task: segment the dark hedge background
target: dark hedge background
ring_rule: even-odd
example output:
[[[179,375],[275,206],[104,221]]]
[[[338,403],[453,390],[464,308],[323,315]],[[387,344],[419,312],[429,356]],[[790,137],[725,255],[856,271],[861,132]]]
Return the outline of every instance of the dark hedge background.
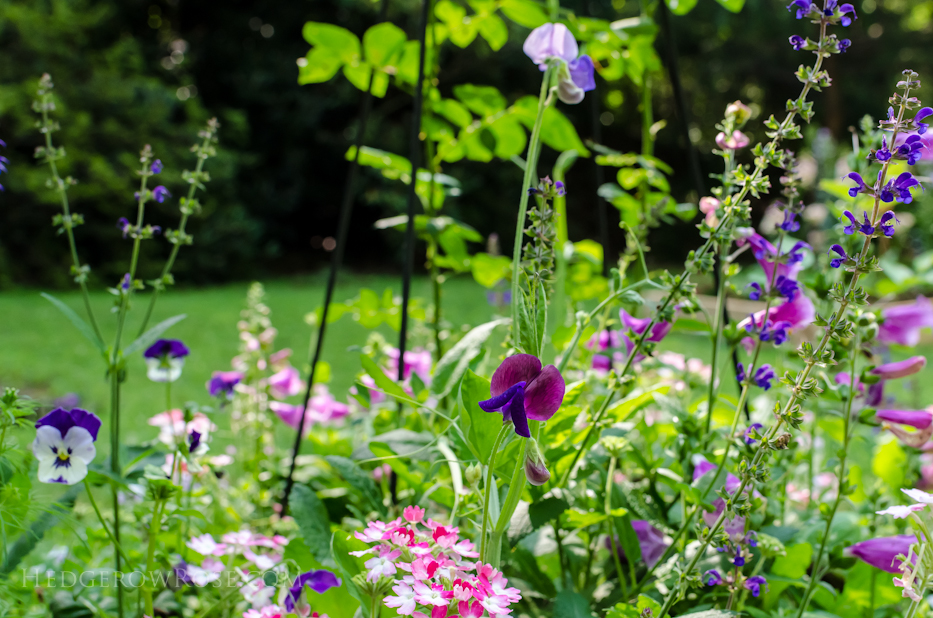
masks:
[[[353,137],[360,93],[339,75],[329,83],[298,87],[296,60],[309,50],[300,29],[307,20],[335,22],[360,35],[377,20],[377,7],[366,0],[225,1],[207,0],[8,0],[0,5],[0,137],[7,141],[11,170],[0,179],[7,191],[0,195],[0,286],[68,286],[66,243],[49,226],[58,205],[45,185],[46,171],[31,158],[39,141],[30,104],[39,74],[50,71],[55,81],[63,130],[54,137],[69,153],[64,171],[81,181],[71,192],[74,208],[88,219],[77,232],[83,260],[90,263],[99,282],[112,285],[122,275],[128,248],[114,225],[118,217],[134,214],[136,152],[148,142],[167,166],[161,181],[177,195],[184,190],[179,172],[194,163],[188,149],[205,120],[215,114],[222,121],[220,156],[208,163],[213,180],[204,199],[206,217],[192,222],[196,244],[182,251],[176,272],[179,283],[203,283],[308,272],[323,266],[327,258],[319,239],[334,234],[346,163],[342,157]],[[740,97],[768,113],[782,113],[785,99],[800,90],[792,71],[810,56],[792,51],[786,39],[792,33],[808,34],[812,25],[794,20],[781,2],[750,0],[739,15],[728,13],[712,0],[701,0],[694,11],[671,20],[688,109],[690,134],[700,150],[703,175],[718,171],[716,158],[706,155],[725,104]],[[909,65],[931,80],[931,0],[860,1],[859,18],[846,34],[854,42],[849,52],[828,62],[836,85],[818,98],[816,122],[846,145],[849,129],[865,112],[880,115],[899,71]],[[447,212],[488,234],[511,238],[521,177],[518,168],[507,162],[480,164],[463,161],[444,168],[463,182],[463,196],[448,201]],[[510,24],[510,42],[496,54],[479,38],[467,50],[446,46],[442,59],[441,87],[447,95],[454,84],[468,82],[496,85],[511,100],[537,91],[539,76],[520,51],[527,30]],[[403,188],[366,169],[347,251],[349,267],[388,272],[397,269],[400,233],[373,231],[372,222],[404,208]],[[635,95],[630,84],[598,82],[599,105],[563,106],[585,140],[592,136],[594,114],[612,113],[612,123],[602,127],[603,142],[620,151],[640,149],[640,129]],[[669,122],[660,133],[657,154],[675,168],[674,193],[681,201],[697,199],[667,73],[656,79],[655,117]],[[404,154],[411,98],[392,87],[375,105],[368,145]],[[571,239],[598,238],[593,161],[581,158],[568,176]],[[676,262],[691,246],[692,226],[658,229],[651,238],[655,261]],[[583,14],[614,19],[636,15],[640,7],[631,0],[564,1],[563,5]],[[413,36],[417,3],[412,0],[390,0],[389,19]],[[153,223],[176,227],[175,200],[152,209]],[[145,243],[147,258],[166,254],[168,246],[160,240]],[[661,36],[657,50],[667,64],[670,39]],[[623,237],[614,229],[613,242],[617,249]],[[556,154],[545,153],[543,172]]]

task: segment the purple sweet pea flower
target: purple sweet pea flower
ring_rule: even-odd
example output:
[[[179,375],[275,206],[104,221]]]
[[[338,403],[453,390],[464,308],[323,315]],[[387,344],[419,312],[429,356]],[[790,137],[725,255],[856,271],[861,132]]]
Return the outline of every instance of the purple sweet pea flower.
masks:
[[[760,423],[754,423],[745,430],[744,435],[744,440],[747,445],[753,445],[757,440],[754,436],[760,433],[760,430],[763,429],[763,425]]]
[[[917,542],[917,538],[913,535],[895,535],[897,536],[875,538],[860,542],[846,548],[843,553],[848,556],[853,556],[874,567],[890,573],[900,573],[900,561],[896,560],[898,555],[907,555],[911,545]]]
[[[909,347],[916,346],[920,340],[920,330],[924,328],[933,328],[933,302],[920,295],[914,303],[886,307],[880,312],[883,319],[879,329],[878,341],[882,343],[893,343]]]
[[[159,203],[163,203],[166,198],[171,198],[171,194],[164,186],[160,185],[154,188],[152,192],[152,196],[155,201]]]
[[[241,372],[235,371],[217,371],[212,374],[211,379],[207,382],[206,387],[211,397],[215,397],[221,394],[228,398],[232,397],[235,385],[242,381],[244,376]]]
[[[856,172],[851,172],[846,176],[851,180],[855,181],[858,185],[856,187],[852,187],[848,190],[850,197],[856,197],[860,193],[871,193],[870,189],[865,182],[861,175]]]
[[[544,71],[547,61],[553,58],[562,60],[566,63],[569,63],[577,58],[579,49],[573,36],[564,24],[556,23],[546,23],[532,30],[523,45],[523,52]]]
[[[922,107],[916,114],[912,122],[912,124],[918,134],[921,135],[925,134],[928,130],[929,124],[923,122],[923,120],[933,114],[933,108],[927,107]]]
[[[794,50],[798,51],[804,48],[807,43],[806,39],[796,34],[789,37],[789,42],[792,46]]]
[[[835,244],[830,248],[830,252],[834,252],[840,257],[831,259],[830,264],[831,268],[838,268],[849,259],[849,257],[843,248],[839,244]]]
[[[703,574],[702,579],[705,584],[709,586],[714,586],[722,584],[723,580],[721,575],[716,569],[712,569],[707,571]]]
[[[77,408],[67,411],[61,408],[56,408],[36,422],[36,436],[32,446],[32,451],[38,462],[38,481],[45,483],[56,483],[72,485],[81,481],[87,476],[89,463],[93,460],[96,454],[95,442],[102,422],[95,414]]]
[[[161,160],[157,159],[153,161],[150,167],[150,170],[152,174],[156,175],[162,172],[163,168],[163,164],[162,164]]]
[[[749,590],[753,597],[759,597],[761,585],[765,587],[765,592],[767,592],[768,588],[766,580],[763,576],[758,575],[747,578],[743,585],[745,589]]]
[[[568,63],[568,70],[573,81],[576,86],[586,92],[594,90],[596,86],[594,76],[594,65],[592,60],[588,55],[584,54]],[[558,195],[563,187],[558,188]]]
[[[144,356],[147,366],[147,377],[151,380],[157,382],[174,382],[180,377],[182,369],[185,363],[185,359],[190,353],[188,348],[179,340],[160,339],[153,344],[145,351]]]
[[[517,354],[505,359],[493,374],[490,389],[492,398],[478,403],[485,412],[497,412],[503,414],[503,422],[512,422],[517,435],[527,438],[531,437],[527,420],[547,421],[561,406],[565,391],[565,381],[554,365],[548,365],[542,368],[540,360],[530,354]]]
[[[331,571],[323,570],[313,570],[299,575],[289,589],[285,601],[285,607],[287,611],[291,613],[295,612],[298,603],[306,586],[318,593],[322,594],[331,588],[338,587],[343,583]]]

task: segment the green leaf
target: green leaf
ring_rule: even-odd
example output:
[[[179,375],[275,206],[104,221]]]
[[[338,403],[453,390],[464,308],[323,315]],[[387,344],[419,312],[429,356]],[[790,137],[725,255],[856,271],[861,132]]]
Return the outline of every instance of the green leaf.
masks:
[[[565,512],[562,519],[568,528],[584,528],[604,522],[610,517],[603,512],[591,511],[584,511],[578,508],[574,508]]]
[[[543,9],[540,4],[532,0],[503,0],[500,4],[500,9],[505,16],[514,22],[527,28],[535,28],[549,21],[548,15]]]
[[[802,543],[785,547],[786,554],[776,558],[771,568],[771,573],[793,579],[800,579],[805,575],[812,560],[813,549],[809,543]]]
[[[744,6],[745,0],[717,0],[717,2],[727,10],[731,12],[736,13],[740,12]]]
[[[477,375],[473,371],[468,369],[461,380],[458,397],[459,415],[459,421],[462,432],[467,439],[467,444],[473,453],[481,463],[486,464],[491,453],[497,435],[502,425],[502,416],[496,413],[487,413],[480,408],[478,403],[490,398],[490,381]]]
[[[382,501],[382,495],[370,474],[353,461],[345,457],[331,455],[324,457],[328,462],[356,492],[364,501],[368,502],[372,509],[384,516],[388,513]]]
[[[494,14],[488,14],[478,20],[478,29],[480,34],[486,41],[494,52],[502,48],[508,39],[508,30],[506,24],[501,18]]]
[[[489,126],[495,137],[496,141],[494,152],[497,157],[503,159],[510,159],[511,157],[520,155],[524,152],[527,141],[525,131],[520,123],[512,115],[507,115],[499,118]]]
[[[594,615],[586,598],[582,595],[576,592],[569,590],[563,590],[555,597],[553,612],[553,618],[592,618]]]
[[[505,97],[495,87],[470,84],[461,84],[453,87],[453,94],[471,111],[482,117],[490,116],[504,110],[507,104]],[[534,104],[537,105],[537,99]]]
[[[550,522],[558,519],[569,507],[567,500],[561,497],[551,496],[540,500],[535,501],[529,507],[528,513],[532,528],[536,530],[542,526]]]
[[[73,507],[77,497],[85,489],[81,484],[69,488],[62,497],[47,510],[39,515],[26,532],[25,532],[7,547],[3,561],[0,565],[0,576],[5,576],[10,574],[28,554],[32,552],[42,539],[47,531],[54,527],[60,520],[62,516],[68,513]]]
[[[360,357],[364,371],[372,378],[379,389],[394,397],[407,400],[411,398],[395,381],[391,380],[377,364],[370,357],[365,354],[361,354]]]
[[[359,610],[363,618],[379,618],[378,616],[371,617],[371,598],[357,586],[353,577],[367,571],[364,565],[364,558],[351,556],[350,552],[368,549],[367,545],[346,532],[338,530],[333,535],[331,542],[331,552],[341,574],[342,583],[359,603]]]
[[[522,578],[531,585],[532,589],[541,594],[547,598],[554,598],[557,594],[556,589],[551,579],[541,570],[535,557],[532,553],[520,545],[516,545],[513,549],[510,556],[510,565],[518,571]]]
[[[696,5],[698,0],[664,0],[673,14],[678,15],[684,15],[690,12]]]
[[[407,39],[405,32],[390,22],[384,22],[370,27],[363,35],[363,50],[366,61],[375,67],[379,68],[397,65],[401,58],[401,54]]]
[[[891,493],[895,493],[903,484],[905,476],[905,468],[907,464],[907,455],[896,440],[892,440],[876,448],[872,463],[872,472],[886,483]]]
[[[96,334],[89,324],[82,319],[78,314],[60,300],[46,293],[39,294],[59,309],[78,330],[78,331],[94,344],[101,353],[106,354],[106,349],[104,344]]]
[[[167,319],[157,324],[141,335],[123,350],[123,355],[128,356],[140,350],[147,348],[157,340],[166,331],[172,326],[186,318],[186,314],[180,314]]]
[[[360,54],[360,42],[356,35],[344,28],[329,23],[315,22],[307,22],[304,26],[302,32],[304,38],[310,44],[325,49],[331,54],[340,58],[343,63],[349,63],[359,58]]]
[[[322,83],[328,81],[333,78],[344,64],[341,58],[328,49],[322,48],[312,48],[305,57],[305,63],[299,67],[298,84],[303,85],[311,83]]]
[[[509,281],[511,273],[511,260],[505,256],[495,256],[485,253],[478,253],[472,256],[471,263],[472,274],[477,283],[488,289],[492,289],[501,281]]]
[[[542,121],[542,141],[550,147],[560,152],[571,150],[576,150],[580,156],[589,156],[589,152],[586,148],[569,119],[553,106],[545,110]],[[538,99],[532,96],[526,96],[518,100],[511,108],[513,112],[530,132],[533,128],[537,113]]]
[[[433,110],[438,114],[442,116],[458,127],[463,128],[470,125],[473,121],[473,117],[464,105],[455,99],[442,99],[432,103]]]
[[[478,326],[469,331],[456,345],[446,352],[438,362],[434,370],[431,387],[433,392],[441,398],[445,397],[452,392],[468,369],[471,362],[482,352],[484,344],[496,327],[508,323],[509,319],[498,319]]]
[[[323,503],[312,489],[304,485],[294,485],[289,502],[289,511],[297,523],[303,541],[316,560],[325,564],[333,564],[330,552],[330,545],[331,537],[329,516]]]

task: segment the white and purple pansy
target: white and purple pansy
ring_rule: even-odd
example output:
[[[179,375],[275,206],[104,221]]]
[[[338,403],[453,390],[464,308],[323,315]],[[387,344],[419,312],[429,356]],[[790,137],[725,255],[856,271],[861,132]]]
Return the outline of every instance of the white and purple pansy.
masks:
[[[531,437],[527,419],[542,421],[549,420],[561,406],[565,392],[565,382],[558,369],[553,364],[543,367],[539,359],[529,354],[517,354],[505,359],[493,374],[490,389],[492,397],[488,400],[479,402],[480,408],[487,412],[500,412],[503,416],[503,422],[513,422],[516,434],[526,438]]]
[[[96,455],[95,443],[102,421],[94,414],[78,408],[68,411],[58,408],[36,421],[36,437],[32,445],[33,452],[38,462],[38,478],[40,482],[73,485],[83,480],[88,472],[88,465]]]
[[[564,24],[556,23],[545,23],[532,31],[522,46],[524,53],[543,70],[547,69],[548,62],[554,60],[558,61],[558,96],[563,103],[576,104],[583,100],[585,93],[595,89],[594,66],[592,59],[586,54],[578,55],[579,48],[572,34]]]
[[[181,341],[172,339],[160,339],[153,344],[145,351],[144,356],[147,366],[147,377],[154,382],[175,382],[180,376],[186,358],[190,353],[188,348]]]

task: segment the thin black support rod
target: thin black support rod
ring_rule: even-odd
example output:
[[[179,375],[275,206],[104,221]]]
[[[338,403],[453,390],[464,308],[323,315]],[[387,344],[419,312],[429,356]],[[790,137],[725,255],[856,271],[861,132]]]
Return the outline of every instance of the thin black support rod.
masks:
[[[689,164],[697,193],[697,200],[706,195],[707,190],[703,178],[698,153],[690,138],[689,131],[688,114],[679,73],[679,63],[676,43],[666,2],[658,2],[661,26],[667,46],[668,70],[683,137],[688,154]],[[714,287],[718,290],[722,273],[722,263],[717,254],[713,270],[714,278]],[[733,367],[740,390],[741,384],[738,378],[737,367],[739,362],[737,349],[733,347],[731,355]],[[724,326],[728,325],[730,321],[727,305],[724,301],[722,320]],[[747,401],[745,407],[746,418],[750,420],[750,411]]]
[[[292,451],[291,461],[281,504],[283,516],[287,513],[290,495],[293,485],[293,477],[303,438],[307,410],[312,392],[316,370],[321,356],[326,331],[329,306],[332,302],[339,269],[342,265],[356,193],[360,151],[364,141],[373,101],[372,88],[373,84],[371,79],[369,88],[363,95],[360,102],[359,125],[355,143],[355,152],[347,172],[342,200],[335,248],[332,253],[329,273],[314,352],[310,362],[309,375],[303,401],[301,416]],[[383,0],[380,12],[380,23],[386,20],[389,0]]]
[[[414,260],[415,230],[415,213],[417,198],[416,190],[417,174],[420,166],[421,152],[420,136],[426,57],[426,33],[431,0],[422,0],[421,20],[419,26],[419,63],[418,78],[414,88],[412,114],[409,141],[409,158],[411,165],[411,180],[408,188],[407,205],[407,221],[403,248],[404,254],[402,278],[402,298],[400,332],[399,336],[398,381],[403,381],[405,364],[404,359],[408,327],[408,309],[410,298],[411,280]]]

